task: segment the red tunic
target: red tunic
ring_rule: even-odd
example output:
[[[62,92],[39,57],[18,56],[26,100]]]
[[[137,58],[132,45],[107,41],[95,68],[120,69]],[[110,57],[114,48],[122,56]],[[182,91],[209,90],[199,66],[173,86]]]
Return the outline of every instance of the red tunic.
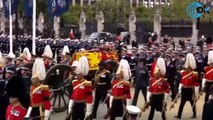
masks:
[[[150,82],[150,86],[149,91],[153,94],[163,94],[165,92],[166,93],[170,93],[170,90],[168,82],[163,78],[158,79],[152,78],[151,78]]]
[[[106,61],[110,59],[110,57],[109,53],[105,51],[101,51],[102,57],[102,61]]]
[[[37,87],[36,87],[32,85],[30,89],[31,101],[31,107],[37,107],[42,105],[43,107],[44,105],[45,110],[49,110],[51,109],[51,105],[49,97],[50,95],[49,87],[46,85],[41,85]]]
[[[50,67],[50,65],[48,64],[50,64],[48,60],[45,60],[44,63],[44,65],[46,69]]]
[[[182,78],[180,82],[181,84],[182,82],[183,87],[190,87],[199,86],[198,77],[198,73],[193,71],[189,72],[190,71],[183,70],[182,72],[181,70],[181,74]]]
[[[154,70],[157,62],[156,61],[151,64],[150,77],[153,78],[154,76]]]
[[[70,95],[70,99],[74,100],[75,101],[86,101],[87,103],[91,103],[93,102],[92,91],[92,83],[90,81],[84,80],[85,81],[74,80],[73,83],[73,92],[71,96]]]
[[[6,112],[6,120],[23,120],[27,112],[27,110],[23,107],[21,105],[17,106],[12,106],[11,104],[9,105],[8,106]]]
[[[70,32],[70,39],[74,39],[75,37],[73,32]]]
[[[213,68],[209,66],[208,66],[204,68],[205,74],[205,78],[207,82],[213,82]]]
[[[128,99],[131,99],[130,86],[130,85],[129,81],[121,80],[123,81],[117,80],[113,80],[112,85],[112,96],[115,97],[122,97],[123,96]]]

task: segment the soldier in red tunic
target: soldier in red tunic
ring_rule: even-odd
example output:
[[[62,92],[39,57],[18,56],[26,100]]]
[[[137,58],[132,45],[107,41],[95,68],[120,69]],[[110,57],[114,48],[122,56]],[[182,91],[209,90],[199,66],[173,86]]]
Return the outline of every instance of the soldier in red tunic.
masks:
[[[46,45],[46,46],[42,55],[42,56],[44,59],[44,63],[46,70],[50,69],[51,65],[52,67],[53,53],[49,45]]]
[[[165,111],[166,102],[167,102],[169,96],[170,90],[168,82],[166,81],[164,77],[166,72],[166,68],[164,59],[162,58],[158,58],[153,72],[153,77],[151,77],[150,82],[150,86],[148,90],[149,90],[147,94],[147,102],[149,102],[151,106],[150,112],[148,120],[152,120],[153,119],[155,110],[158,111],[160,111],[162,114],[162,119],[165,120],[166,120]]]
[[[66,118],[66,120],[70,120],[70,119],[72,115],[72,120],[78,120],[91,119],[92,109],[92,104],[93,100],[92,93],[92,85],[91,81],[86,81],[88,80],[84,79],[84,76],[88,74],[89,70],[89,66],[88,59],[84,56],[83,56],[79,59],[79,63],[80,63],[77,67],[75,71],[77,78],[77,79],[72,81],[73,87],[73,91],[70,97],[70,99],[68,107],[68,114]],[[85,102],[86,104],[86,114],[85,111]]]
[[[208,65],[210,66],[206,66],[204,69],[204,77],[202,83],[202,88],[205,88],[206,95],[205,98],[205,104],[209,99],[209,88],[213,83],[213,51],[209,51],[208,56]]]
[[[66,45],[63,47],[62,54],[62,58],[60,62],[60,63],[68,65],[70,65],[70,58],[71,60],[70,55],[69,47]]]
[[[112,83],[112,92],[110,98],[110,111],[108,111],[108,115],[104,115],[106,116],[103,118],[107,119],[107,116],[108,118],[110,114],[110,120],[115,120],[117,116],[118,117],[123,117],[124,112],[123,111],[124,107],[123,109],[124,104],[127,105],[131,105],[131,99],[130,86],[131,86],[129,81],[128,81],[131,75],[131,73],[128,62],[127,60],[122,59],[120,62],[118,69],[116,73],[116,78]]]
[[[24,103],[24,98],[25,98],[24,96],[26,91],[25,90],[24,82],[22,80],[19,76],[15,76],[13,77],[12,77],[8,83],[6,88],[9,98],[10,103],[7,108],[6,113],[6,120],[23,120],[23,119],[25,116],[27,112],[27,109],[22,106],[23,101]]]
[[[45,79],[46,75],[46,73],[44,65],[43,59],[39,58],[37,58],[33,66],[32,73],[32,84],[33,84],[30,89],[30,93],[31,101],[30,107],[28,109],[27,113],[25,117],[27,118],[32,117],[38,117],[40,116],[42,118],[32,119],[35,120],[40,120],[44,118],[44,120],[48,120],[51,112],[51,108],[50,99],[49,100],[50,93],[48,85],[44,85],[40,82]],[[43,115],[43,110],[45,110],[44,113]]]
[[[199,93],[199,88],[198,73],[193,70],[196,69],[196,62],[193,54],[192,53],[188,53],[186,57],[185,66],[185,70],[182,70],[181,73],[182,78],[181,79],[179,87],[179,94],[181,94],[181,101],[179,109],[177,116],[174,117],[180,119],[181,119],[182,112],[186,101],[190,101],[191,107],[192,105],[193,112],[193,116],[191,117],[192,119],[196,118],[196,114],[195,103],[194,99],[197,98],[197,97]]]

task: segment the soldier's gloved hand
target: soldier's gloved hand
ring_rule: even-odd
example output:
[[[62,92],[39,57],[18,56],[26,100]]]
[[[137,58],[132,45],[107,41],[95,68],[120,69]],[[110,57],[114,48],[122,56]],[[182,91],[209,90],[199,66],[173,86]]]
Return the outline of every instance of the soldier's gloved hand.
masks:
[[[164,99],[166,103],[167,101],[168,103],[169,96],[170,98],[170,93],[165,93]]]
[[[30,115],[32,110],[32,107],[29,107],[26,115],[25,116],[26,119],[29,118]]]
[[[51,110],[45,110],[45,116],[44,120],[49,120],[50,114],[51,114]]]
[[[199,93],[199,86],[195,86],[195,93],[196,99],[198,97]]]
[[[72,111],[72,107],[74,103],[74,101],[72,100],[69,101],[68,109],[68,113],[69,115]]]
[[[86,107],[86,111],[85,118],[89,117],[92,113],[92,104],[88,103],[87,103]]]
[[[151,92],[148,91],[147,94],[147,102],[150,103]]]
[[[181,82],[179,85],[178,92],[180,95],[181,93],[183,84],[182,86]]]
[[[206,83],[206,79],[204,77],[202,80],[202,88],[204,88]]]

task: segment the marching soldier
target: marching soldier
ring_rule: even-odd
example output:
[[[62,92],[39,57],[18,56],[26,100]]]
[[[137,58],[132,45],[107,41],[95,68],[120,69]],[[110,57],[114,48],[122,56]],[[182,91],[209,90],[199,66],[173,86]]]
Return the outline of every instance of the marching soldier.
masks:
[[[53,57],[53,53],[49,45],[46,45],[46,46],[42,55],[42,56],[44,59],[44,63],[46,70],[46,71],[50,69],[51,66],[53,66],[52,63],[53,58],[51,57]]]
[[[182,70],[181,73],[182,78],[181,79],[179,87],[179,94],[181,94],[181,101],[179,109],[177,116],[174,117],[180,119],[181,119],[182,112],[186,101],[190,101],[191,107],[192,105],[193,112],[193,116],[191,117],[192,119],[196,118],[196,113],[195,100],[198,96],[199,90],[198,73],[194,71],[196,68],[196,62],[193,54],[192,53],[188,53],[186,57],[185,66],[185,70]]]
[[[165,120],[166,120],[166,114],[165,116],[166,108],[166,103],[168,99],[170,91],[168,82],[166,81],[164,77],[166,73],[166,67],[165,62],[163,58],[158,58],[155,68],[154,67],[153,77],[151,77],[150,81],[150,85],[149,90],[147,94],[147,102],[149,102],[151,107],[149,116],[148,120],[153,120],[155,110],[158,111],[160,111],[162,114],[162,119]]]
[[[25,88],[24,84],[20,76],[15,76],[13,77],[12,77],[8,83],[6,88],[10,103],[7,108],[6,113],[6,120],[23,120],[27,112],[27,109],[22,106],[23,101],[24,103]]]
[[[16,58],[15,62],[17,75],[21,76],[21,70],[20,66],[23,64],[23,60],[22,56],[18,56],[20,57]]]
[[[149,85],[149,72],[147,67],[146,66],[146,59],[144,58],[140,58],[138,62],[138,64],[135,68],[135,78],[136,76],[135,81],[135,91],[132,104],[135,105],[137,105],[138,95],[141,89],[145,102],[147,102],[146,98],[147,92],[147,88]]]
[[[15,66],[12,62],[15,57],[16,56],[10,53],[5,57],[5,64],[3,68],[3,79],[5,79],[6,69],[6,68],[10,66],[15,67]]]
[[[209,95],[211,95],[210,99],[204,104],[202,116],[202,120],[212,120],[213,118],[212,112],[213,110],[213,86],[212,84],[209,88]]]
[[[26,63],[30,62],[32,57],[30,52],[29,48],[25,47],[23,51],[23,62]]]
[[[32,116],[33,120],[41,120],[41,118],[44,118],[44,120],[49,120],[49,119],[51,112],[50,96],[50,93],[48,85],[43,85],[42,82],[45,78],[46,77],[46,73],[44,63],[42,58],[37,58],[35,61],[35,62],[32,69],[32,85],[30,89],[30,93],[31,101],[30,107],[29,107],[26,115],[25,118],[31,118]],[[44,113],[43,115],[43,110],[45,110]],[[34,116],[36,118],[33,118]]]
[[[92,84],[91,82],[84,79],[84,76],[88,74],[89,70],[89,66],[88,59],[84,56],[83,56],[79,59],[79,63],[80,63],[77,67],[75,72],[77,76],[77,79],[72,81],[73,87],[73,91],[70,97],[70,99],[68,107],[68,114],[66,118],[66,120],[70,120],[71,117],[72,119],[73,120],[82,120],[87,119],[91,120],[92,108],[92,100],[93,102],[92,93]],[[86,114],[85,111],[85,102],[86,104]]]
[[[128,81],[131,75],[130,68],[129,70],[129,65],[127,60],[122,59],[120,62],[118,69],[116,73],[116,78],[112,83],[112,92],[110,98],[110,108],[108,112],[104,117],[106,120],[110,115],[110,120],[114,120],[118,117],[122,117],[124,113],[123,108],[123,104],[130,105],[131,103],[130,83],[129,81]]]
[[[109,73],[109,71],[105,69],[105,64],[102,60],[99,64],[99,69],[96,73],[94,79],[93,83],[94,81],[95,94],[95,98],[93,111],[92,115],[94,119],[95,117],[96,119],[97,111],[99,104],[100,100],[104,100],[102,101],[106,102],[108,90],[110,89],[111,85],[111,81]]]
[[[9,103],[8,97],[6,93],[6,88],[5,90],[6,86],[6,83],[4,79],[3,78],[3,71],[1,67],[0,69],[0,120],[5,120],[6,118],[5,119],[5,114],[7,106]]]
[[[167,54],[166,63],[166,70],[167,68],[166,72],[166,76],[168,80],[168,82],[170,86],[172,94],[172,100],[174,100],[176,95],[177,90],[176,92],[175,88],[175,84],[176,80],[175,82],[175,77],[177,73],[176,66],[176,61],[175,56],[171,54]]]
[[[209,51],[208,56],[208,65],[210,66],[206,66],[204,69],[205,73],[202,83],[202,88],[205,88],[206,95],[205,98],[205,104],[209,99],[209,89],[210,87],[213,83],[213,51]]]
[[[62,58],[60,63],[70,65],[70,56],[69,53],[70,55],[69,47],[66,45],[65,45],[62,52]]]
[[[30,87],[32,83],[31,80],[31,76],[29,74],[29,68],[25,67],[21,67],[21,76],[25,85],[26,90],[25,94],[26,92],[26,96],[25,103],[22,105],[26,108],[28,108],[30,104]]]

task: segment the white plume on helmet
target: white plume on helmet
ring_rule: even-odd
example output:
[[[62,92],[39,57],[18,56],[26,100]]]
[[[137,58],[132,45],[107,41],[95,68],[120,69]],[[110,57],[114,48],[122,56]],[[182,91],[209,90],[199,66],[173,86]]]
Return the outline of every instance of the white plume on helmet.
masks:
[[[80,74],[80,73],[84,75],[87,75],[89,72],[89,64],[88,60],[86,56],[82,56],[79,60],[79,64],[76,69],[76,74]],[[78,64],[77,61],[76,63]]]
[[[159,72],[160,72],[161,75],[165,75],[166,73],[166,69],[165,60],[162,58],[158,58],[156,65],[154,69],[154,74],[155,74]]]
[[[41,79],[41,81],[44,80],[46,77],[46,72],[43,60],[42,58],[36,58],[34,64],[33,63],[32,74],[32,78],[34,78],[38,77],[40,81]]]
[[[25,47],[23,51],[23,53],[26,57],[29,62],[31,59],[31,54],[29,50],[29,48]]]
[[[208,52],[208,65],[212,63],[213,63],[213,51],[212,50]]]
[[[52,59],[53,55],[53,53],[50,46],[48,45],[47,44],[42,55],[43,57],[47,57]]]
[[[129,80],[131,76],[131,72],[129,64],[127,60],[123,59],[122,58],[119,64],[119,66],[116,72],[116,74],[118,74],[122,73],[123,75],[123,79],[125,80]]]
[[[62,53],[62,55],[66,55],[66,53],[70,53],[69,48],[66,44],[63,48]]]
[[[75,67],[79,66],[80,62],[79,64],[79,61],[75,60],[72,64],[71,67]]]
[[[192,69],[196,69],[196,63],[194,55],[192,53],[188,53],[186,57],[185,66],[185,68],[191,67]]]

